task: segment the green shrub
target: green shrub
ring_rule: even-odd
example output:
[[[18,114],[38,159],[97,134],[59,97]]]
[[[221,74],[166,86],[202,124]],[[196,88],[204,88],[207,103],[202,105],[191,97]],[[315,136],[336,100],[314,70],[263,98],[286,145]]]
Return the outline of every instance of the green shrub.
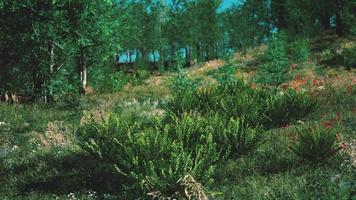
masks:
[[[338,129],[336,128],[330,128],[322,125],[318,123],[313,123],[303,127],[297,127],[296,130],[297,137],[295,143],[290,146],[290,149],[298,156],[302,158],[310,161],[314,163],[319,163],[327,160],[334,156],[338,152],[339,148],[337,139]]]
[[[287,55],[287,46],[286,35],[283,33],[275,33],[272,37],[269,43],[268,48],[264,56],[264,64],[262,64],[258,70],[258,72],[254,78],[254,82],[270,85],[278,85],[289,79],[288,70],[289,72],[289,63]]]
[[[258,114],[259,104],[259,93],[250,88],[241,80],[237,80],[232,82],[226,82],[223,84],[216,86],[197,88],[193,86],[183,87],[182,89],[178,88],[174,90],[171,100],[168,102],[166,107],[172,112],[178,114],[186,112],[195,111],[204,114],[208,114],[212,112],[219,112],[229,117],[239,117],[244,116],[248,122],[255,121],[254,117]]]
[[[131,79],[131,78],[122,71],[114,71],[110,68],[104,68],[106,67],[101,68],[97,67],[98,68],[92,68],[89,72],[89,77],[90,85],[92,85],[95,91],[100,93],[104,93],[117,92],[122,91],[124,87]]]
[[[262,131],[261,127],[251,127],[245,123],[244,119],[235,119],[231,118],[227,125],[224,125],[223,131],[216,137],[220,136],[222,141],[217,140],[219,145],[219,149],[223,152],[228,152],[227,156],[230,158],[237,158],[243,155],[245,155],[254,151],[257,149],[263,140]]]
[[[267,89],[263,90],[256,90],[251,88],[241,80],[236,80],[238,81],[224,83],[217,86],[210,86],[209,88],[189,89],[180,90],[178,89],[174,90],[173,96],[166,105],[166,108],[171,112],[179,115],[185,112],[199,112],[200,114],[207,115],[213,112],[219,113],[228,119],[233,118],[244,118],[245,123],[253,127],[261,124],[268,128],[277,127],[293,121],[299,120],[306,116],[316,108],[316,101],[306,94],[297,92],[293,90],[289,90],[284,92],[275,90],[271,90]]]
[[[348,68],[356,68],[356,47],[352,47],[354,48],[348,48],[344,49],[342,56],[342,60],[344,65]]]
[[[298,38],[293,44],[292,42],[291,51],[291,56],[292,60],[293,60],[298,63],[303,63],[307,61],[309,57],[310,53],[310,49],[308,40],[304,38]]]
[[[172,96],[169,102],[166,103],[164,107],[168,109],[170,111],[177,114],[181,114],[186,111],[190,112],[189,111],[194,109],[194,105],[196,105],[196,100],[194,97],[195,92],[200,84],[200,80],[187,77],[184,73],[177,73],[169,82],[169,86],[172,93]]]
[[[221,84],[228,83],[226,82],[231,82],[233,81],[235,77],[236,67],[234,64],[230,63],[229,63],[225,65],[217,69],[218,70],[213,70],[208,72],[208,75],[213,77],[214,78]]]
[[[263,140],[263,130],[259,127],[252,127],[247,124],[243,118],[230,118],[224,115],[218,113],[210,114],[204,116],[197,114],[193,114],[183,113],[183,115],[179,117],[172,115],[169,118],[168,123],[172,125],[173,130],[171,130],[172,134],[181,133],[177,135],[184,136],[188,134],[183,134],[180,132],[190,132],[189,141],[184,138],[179,138],[182,140],[187,141],[186,144],[190,145],[189,148],[193,148],[201,136],[210,133],[212,134],[214,143],[215,143],[221,159],[226,158],[236,158],[247,154],[256,150]]]
[[[284,92],[282,91],[277,93],[276,91],[271,91],[275,95],[270,95],[264,100],[265,105],[264,116],[266,116],[266,120],[264,122],[265,127],[277,127],[293,121],[299,120],[305,117],[317,108],[317,104],[315,100],[307,94],[301,93],[295,91],[290,89]]]
[[[92,120],[87,123],[78,130],[78,137],[82,147],[101,159],[106,160],[112,163],[118,173],[127,179],[125,185],[130,188],[138,189],[142,195],[148,192],[158,192],[167,197],[174,196],[184,191],[177,182],[181,178],[188,174],[192,175],[204,183],[209,182],[214,170],[214,163],[218,160],[218,155],[213,138],[212,128],[208,126],[200,126],[190,119],[177,120],[172,126],[168,124],[162,127],[143,129],[139,123],[125,120],[116,115],[111,115],[107,122],[96,122]]]
[[[240,157],[256,150],[261,143],[262,139],[262,131],[259,127],[253,128],[244,122],[244,119],[231,119],[227,120],[226,116],[217,114],[205,116],[184,113],[179,117],[172,115],[168,116],[164,124],[157,123],[155,127],[145,127],[140,123],[133,120],[127,120],[117,115],[112,114],[107,121],[101,122],[96,122],[92,119],[81,127],[78,132],[79,145],[97,157],[114,165],[116,172],[125,180],[125,186],[129,188],[134,188],[142,194],[155,191],[166,197],[178,197],[183,194],[184,188],[176,182],[187,174],[191,175],[203,184],[208,184],[212,182],[212,178],[215,172],[217,162],[226,159]]]
[[[148,69],[144,68],[140,68],[136,70],[135,71],[132,77],[130,77],[129,82],[134,85],[137,85],[142,84],[145,79],[149,78],[150,74],[150,71]]]
[[[199,86],[200,82],[200,80],[198,79],[193,79],[189,77],[185,74],[183,72],[179,72],[169,80],[169,85],[170,89],[172,92],[172,94],[177,96],[188,91],[189,90],[194,90]]]
[[[264,93],[258,90],[254,90],[247,85],[241,80],[239,80],[232,82],[223,84],[218,86],[216,90],[220,97],[220,100],[215,103],[219,104],[217,106],[218,109],[216,111],[226,115],[230,117],[235,117],[244,118],[246,123],[250,125],[258,125],[263,118],[262,111],[263,107],[262,107],[264,99]]]
[[[125,85],[129,82],[129,79],[125,73],[120,71],[118,72],[116,72],[110,75],[109,74],[109,79],[107,79],[104,83],[102,90],[102,91],[113,92],[117,92],[122,91]]]

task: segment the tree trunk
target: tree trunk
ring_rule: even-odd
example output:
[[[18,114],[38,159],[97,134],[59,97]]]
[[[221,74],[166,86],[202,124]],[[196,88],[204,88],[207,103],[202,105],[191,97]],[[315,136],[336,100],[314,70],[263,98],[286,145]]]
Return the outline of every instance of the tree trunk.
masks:
[[[189,47],[185,47],[185,53],[186,65],[189,65],[190,61],[190,58]]]
[[[320,17],[322,26],[323,26],[324,30],[329,30],[330,28],[330,16],[328,12],[324,12],[326,13],[322,13]]]
[[[42,90],[42,81],[41,81],[37,72],[35,72],[32,74],[33,84],[34,97],[37,101],[41,96]]]
[[[80,77],[81,85],[79,89],[79,91],[81,95],[85,95],[85,89],[87,85],[87,68],[85,64],[85,57],[83,49],[81,47],[79,54],[78,59],[77,57],[77,62],[78,72]]]
[[[344,32],[344,30],[342,18],[343,17],[342,14],[342,0],[335,0],[336,8],[337,9],[336,12],[336,33],[340,36],[342,36]]]
[[[211,60],[211,46],[209,43],[205,49],[207,50],[205,50],[206,52],[206,56],[205,61],[207,61]]]
[[[197,63],[201,62],[200,61],[200,46],[198,42],[196,45],[196,53]]]
[[[155,52],[156,51],[152,50],[153,62],[154,63],[156,63],[156,58],[155,60],[156,55],[155,57]]]
[[[166,61],[165,63],[166,59],[165,56],[165,52],[163,48],[162,48],[159,54],[159,59],[161,64],[164,68],[164,70],[167,66],[166,65]]]
[[[131,50],[129,50],[128,53],[128,63],[131,63],[132,62],[131,55]]]
[[[177,64],[177,63],[174,63],[177,58],[176,51],[176,45],[172,45],[171,50],[171,56],[172,54],[170,61],[170,66],[174,66],[172,65]],[[176,62],[179,61],[177,60],[176,60]]]
[[[49,46],[50,61],[49,70],[49,76],[48,81],[50,81],[54,72],[55,60],[54,61],[55,52],[54,54],[55,47],[53,43],[50,43]],[[51,101],[53,97],[53,91],[51,87],[48,87],[48,91],[45,95],[44,98],[45,103],[47,103]],[[46,88],[47,87],[47,83],[45,80],[44,82],[44,88]]]

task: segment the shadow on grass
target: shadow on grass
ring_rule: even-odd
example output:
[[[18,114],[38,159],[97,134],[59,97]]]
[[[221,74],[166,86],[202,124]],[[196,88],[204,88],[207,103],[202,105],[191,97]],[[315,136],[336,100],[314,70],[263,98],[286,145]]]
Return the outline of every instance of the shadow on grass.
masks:
[[[8,176],[14,176],[18,180],[22,180],[15,183],[16,187],[16,194],[25,195],[31,192],[46,194],[66,195],[72,192],[85,191],[93,191],[104,194],[116,194],[122,190],[122,184],[127,181],[124,177],[120,177],[112,172],[112,166],[97,160],[93,157],[84,153],[76,153],[72,152],[60,157],[56,157],[51,154],[41,156],[29,162],[18,165],[13,167],[10,174],[5,175]]]

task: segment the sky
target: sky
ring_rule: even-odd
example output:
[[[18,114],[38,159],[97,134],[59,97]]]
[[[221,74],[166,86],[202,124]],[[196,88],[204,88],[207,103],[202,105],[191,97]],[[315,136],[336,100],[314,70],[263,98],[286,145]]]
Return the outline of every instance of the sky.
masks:
[[[222,0],[222,3],[219,9],[219,11],[221,11],[232,6],[233,5],[238,3],[240,4],[244,2],[246,0]],[[171,2],[171,0],[166,0],[166,2]]]
[[[220,9],[223,10],[232,6],[232,5],[237,3],[238,2],[242,2],[239,0],[223,0],[223,2]]]

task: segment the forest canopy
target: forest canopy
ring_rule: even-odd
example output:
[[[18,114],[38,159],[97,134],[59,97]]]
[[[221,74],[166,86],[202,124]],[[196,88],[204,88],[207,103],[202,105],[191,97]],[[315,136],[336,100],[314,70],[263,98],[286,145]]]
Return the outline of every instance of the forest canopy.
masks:
[[[46,99],[56,94],[61,94],[70,92],[84,94],[87,86],[92,81],[88,79],[90,71],[105,69],[116,70],[119,62],[129,63],[132,68],[153,70],[162,69],[169,69],[178,63],[188,66],[195,63],[224,57],[232,52],[244,50],[267,42],[272,33],[284,31],[289,38],[304,37],[314,37],[326,31],[334,31],[340,36],[355,34],[355,16],[356,2],[349,0],[304,0],[300,1],[288,0],[247,0],[221,10],[222,0],[175,0],[168,2],[161,0],[63,0],[59,1],[53,0],[24,1],[20,0],[0,0],[0,89],[1,93],[11,91],[20,94],[30,94],[36,99]]]

